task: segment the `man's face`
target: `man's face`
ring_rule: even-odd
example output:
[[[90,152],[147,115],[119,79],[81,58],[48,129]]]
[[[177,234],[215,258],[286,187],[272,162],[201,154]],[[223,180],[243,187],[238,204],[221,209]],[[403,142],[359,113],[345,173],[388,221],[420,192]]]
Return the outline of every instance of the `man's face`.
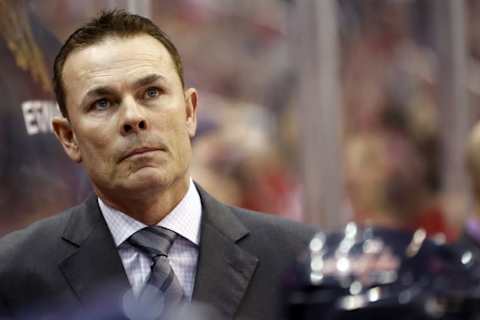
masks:
[[[74,161],[82,162],[95,187],[101,194],[118,196],[123,194],[132,196],[132,191],[140,197],[145,192],[152,192],[180,185],[185,185],[188,181],[188,169],[191,158],[190,138],[194,136],[196,128],[196,93],[194,89],[184,91],[172,59],[165,47],[157,40],[146,34],[126,38],[110,37],[99,43],[73,52],[66,60],[63,71],[63,81],[65,85],[66,99],[69,120],[54,120],[54,128],[67,153]]]

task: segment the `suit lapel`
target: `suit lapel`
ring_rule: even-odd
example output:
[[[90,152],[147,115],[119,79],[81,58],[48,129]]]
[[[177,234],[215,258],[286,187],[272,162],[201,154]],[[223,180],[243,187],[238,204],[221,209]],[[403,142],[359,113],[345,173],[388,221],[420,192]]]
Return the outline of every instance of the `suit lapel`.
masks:
[[[224,317],[233,318],[253,276],[259,259],[239,246],[239,241],[248,236],[249,232],[246,228],[234,215],[229,208],[221,204],[209,196],[204,190],[197,186],[202,200],[203,218],[202,216],[200,246],[193,300],[204,303],[217,309]],[[72,214],[63,235],[63,240],[69,242],[73,248],[72,252],[60,263],[59,267],[65,278],[83,305],[97,314],[100,309],[107,307],[115,311],[120,311],[120,303],[125,292],[130,289],[129,283],[109,229],[104,220],[97,203],[96,197],[92,196]]]
[[[202,218],[200,248],[198,261],[193,300],[204,303],[215,308],[228,318],[232,318],[238,308],[252,278],[259,259],[242,248],[237,243],[242,239],[248,236],[249,232],[246,228],[234,215],[229,208],[221,204],[209,196],[204,190],[197,186],[202,200],[203,217]]]
[[[74,247],[73,253],[67,257],[60,263],[59,267],[68,282],[82,304],[95,313],[103,309],[112,312],[119,310],[119,304],[123,295],[129,288],[129,283],[109,229],[105,222],[98,206],[96,197],[92,196],[73,213],[63,235],[63,240],[71,243]]]

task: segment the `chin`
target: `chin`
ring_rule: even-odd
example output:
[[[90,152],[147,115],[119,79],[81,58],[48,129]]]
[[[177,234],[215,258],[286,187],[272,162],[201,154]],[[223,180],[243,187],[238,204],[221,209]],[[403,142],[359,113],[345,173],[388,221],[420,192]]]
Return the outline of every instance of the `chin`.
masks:
[[[127,181],[125,181],[125,186],[127,189],[139,191],[143,190],[147,190],[164,189],[170,187],[174,183],[179,180],[178,177],[180,175],[174,175],[172,170],[160,170],[157,168],[145,168],[138,171],[133,175],[129,176]]]
[[[164,172],[160,172],[156,169],[149,170],[143,169],[128,178],[127,184],[134,188],[149,188],[157,186],[158,187],[167,186],[171,183],[172,177],[168,173]]]

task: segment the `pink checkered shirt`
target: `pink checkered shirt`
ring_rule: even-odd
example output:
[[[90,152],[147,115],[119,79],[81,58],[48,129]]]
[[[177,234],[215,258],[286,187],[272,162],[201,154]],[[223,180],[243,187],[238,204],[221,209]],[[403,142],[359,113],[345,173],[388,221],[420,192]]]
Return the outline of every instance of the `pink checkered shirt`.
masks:
[[[192,296],[195,278],[195,274],[198,257],[198,249],[200,237],[200,225],[202,212],[200,196],[192,180],[190,180],[189,188],[186,195],[181,201],[158,225],[173,231],[179,235],[174,242],[168,254],[170,263],[178,279],[184,290],[186,296],[190,301]],[[125,241],[133,234],[146,226],[146,225],[119,211],[108,206],[98,197],[98,203],[118,249],[126,273],[134,294],[138,294],[148,279],[150,274],[150,258],[137,250]]]

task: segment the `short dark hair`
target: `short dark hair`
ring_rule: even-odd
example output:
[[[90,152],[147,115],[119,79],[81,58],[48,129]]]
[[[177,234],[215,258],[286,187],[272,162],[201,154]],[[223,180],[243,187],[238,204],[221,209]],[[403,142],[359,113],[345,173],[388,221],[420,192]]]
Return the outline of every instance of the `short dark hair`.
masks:
[[[180,56],[175,46],[164,32],[150,20],[144,17],[116,9],[117,10],[102,11],[99,16],[93,19],[72,33],[61,48],[55,59],[54,66],[53,86],[57,101],[61,112],[64,117],[68,118],[68,114],[66,106],[65,91],[62,74],[65,61],[72,52],[80,48],[85,48],[98,43],[109,36],[129,37],[141,34],[148,34],[162,43],[172,57],[176,70],[180,78],[182,86],[184,86],[183,68]]]

